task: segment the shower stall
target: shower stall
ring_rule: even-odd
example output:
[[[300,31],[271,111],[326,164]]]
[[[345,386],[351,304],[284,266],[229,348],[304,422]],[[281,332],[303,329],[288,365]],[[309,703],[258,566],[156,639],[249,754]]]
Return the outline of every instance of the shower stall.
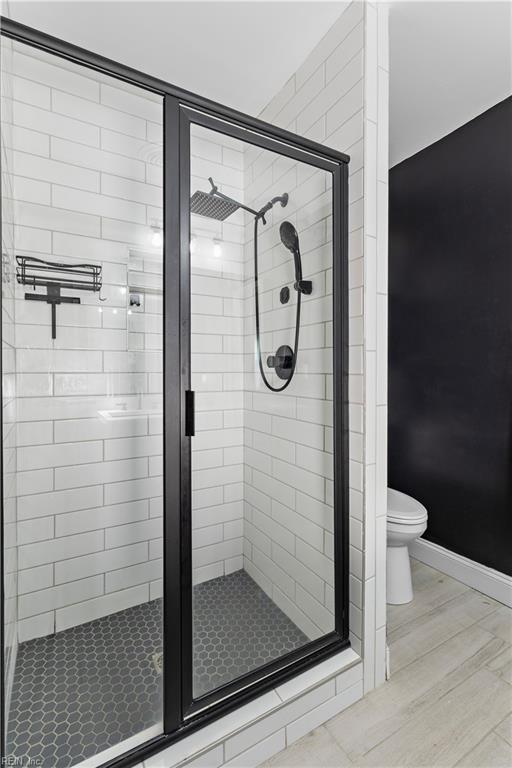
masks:
[[[6,760],[35,760],[44,768],[134,763],[348,645],[347,246],[347,156],[18,24],[2,22],[2,619],[2,750]]]

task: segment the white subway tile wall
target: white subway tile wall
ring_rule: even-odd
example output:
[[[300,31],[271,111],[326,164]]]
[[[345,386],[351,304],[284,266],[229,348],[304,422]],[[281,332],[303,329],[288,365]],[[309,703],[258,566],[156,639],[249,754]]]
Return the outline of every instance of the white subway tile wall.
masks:
[[[332,386],[333,355],[332,336],[332,186],[330,174],[314,167],[246,144],[244,153],[245,203],[257,210],[275,195],[289,194],[287,207],[275,206],[264,224],[260,223],[258,241],[258,275],[262,364],[269,384],[279,388],[284,383],[265,362],[282,345],[294,346],[297,298],[293,254],[280,242],[279,227],[283,221],[290,221],[298,232],[302,257],[303,278],[313,282],[312,294],[302,296],[298,357],[294,377],[284,393],[274,393],[266,387],[259,371],[255,342],[254,265],[254,223],[247,219],[245,231],[244,330],[245,425],[244,567],[260,586],[311,640],[334,630],[334,569],[332,539],[334,520],[332,500],[333,461],[332,429],[333,417]],[[285,286],[290,289],[290,301],[284,305],[280,300],[280,289]]]
[[[12,162],[16,254],[72,263],[88,262],[102,265],[102,294],[80,292],[80,305],[64,304],[57,308],[57,338],[52,342],[49,305],[24,300],[25,288],[10,281],[11,300],[4,303],[4,314],[12,311],[13,376],[3,392],[16,397],[15,454],[11,463],[17,474],[17,549],[18,555],[17,634],[20,641],[59,631],[151,599],[161,592],[162,562],[162,251],[151,244],[156,228],[162,228],[162,99],[16,43],[8,73],[13,82],[12,94],[3,94],[14,126],[7,144]],[[130,304],[130,294],[142,296],[140,306]]]
[[[243,318],[242,314],[243,218],[238,211],[223,222],[195,214],[191,214],[191,384],[196,393],[196,435],[192,442],[192,509],[193,579],[197,583],[225,575],[242,568],[243,538],[243,359],[242,350]],[[191,131],[191,194],[198,190],[208,192],[211,188],[208,180],[211,176],[223,193],[240,200],[243,196],[242,147],[238,141],[193,124]]]
[[[16,253],[52,258],[94,261],[103,265],[105,305],[99,307],[96,295],[83,295],[81,306],[59,306],[57,338],[51,343],[48,307],[23,301],[23,288],[16,290],[12,383],[17,415],[13,461],[18,476],[19,606],[18,636],[21,640],[59,630],[160,595],[158,570],[161,566],[161,382],[162,315],[161,256],[151,245],[152,227],[161,226],[161,105],[103,77],[57,65],[18,46],[14,58],[13,98],[4,100],[14,120],[7,148],[12,156],[12,188],[16,203]],[[193,443],[194,581],[213,578],[243,567],[309,637],[316,637],[333,627],[332,444],[332,304],[331,193],[327,174],[270,154],[247,149],[240,143],[195,127],[192,140],[192,189],[207,189],[210,175],[224,192],[257,207],[269,197],[288,190],[291,203],[260,230],[262,341],[263,358],[292,338],[294,306],[280,307],[279,287],[293,282],[292,260],[279,241],[277,222],[289,218],[299,231],[305,277],[313,279],[313,295],[304,299],[299,359],[295,380],[287,392],[277,396],[265,391],[255,365],[251,225],[240,211],[223,223],[192,216],[192,385],[197,393],[197,435]],[[381,564],[383,543],[375,537],[375,517],[385,515],[385,324],[386,320],[385,235],[386,177],[382,134],[387,119],[385,15],[371,5],[351,3],[325,39],[263,113],[261,117],[350,153],[350,303],[351,639],[357,652],[383,627]],[[128,310],[130,288],[143,296],[142,307]],[[383,665],[372,663],[365,670],[365,687]],[[367,52],[378,25],[379,56]],[[384,632],[377,633],[380,646],[371,653],[383,653]]]
[[[3,36],[0,40],[0,64],[2,115],[0,142],[1,146],[2,196],[1,204],[2,232],[2,260],[1,267],[2,285],[2,386],[3,444],[3,510],[4,516],[3,533],[4,593],[5,604],[4,615],[4,646],[1,651],[4,655],[4,674],[5,708],[8,713],[14,676],[17,650],[17,626],[18,610],[17,606],[18,576],[16,518],[16,398],[17,390],[14,309],[15,258],[14,237],[14,205],[15,183],[13,175],[13,149],[12,98],[14,87],[12,72],[12,42]]]
[[[162,253],[151,245],[154,228],[161,226],[161,104],[133,88],[56,60],[2,39],[2,238],[4,478],[6,579],[7,683],[13,670],[17,641],[53,633],[161,595],[162,435]],[[240,212],[221,223],[192,216],[192,386],[197,392],[196,436],[193,446],[193,560],[196,583],[244,567],[310,638],[333,627],[331,302],[332,276],[330,190],[325,176],[304,166],[249,150],[237,142],[194,128],[191,188],[207,190],[210,174],[226,193],[255,205],[272,194],[290,193],[290,207],[279,212],[299,229],[305,278],[313,277],[314,295],[305,299],[295,388],[275,397],[262,388],[254,361],[251,228]],[[215,751],[215,763],[255,765],[357,699],[384,678],[385,641],[387,222],[387,119],[388,55],[386,6],[354,2],[340,5],[341,17],[262,113],[262,118],[349,153],[350,475],[350,619],[352,647],[364,656],[363,669],[316,688],[288,718],[255,724],[240,735],[232,725]],[[81,294],[82,304],[57,307],[57,340],[50,340],[49,306],[23,301],[24,289],[14,284],[15,253],[58,260],[91,261],[103,265],[105,304],[92,294]],[[261,231],[263,355],[274,352],[279,342],[289,343],[294,313],[279,304],[278,287],[292,281],[291,259],[279,243],[276,220]],[[206,728],[188,746],[183,742],[145,762],[169,768],[221,738]],[[129,290],[142,296],[141,307],[128,308]],[[278,690],[265,695],[285,701]]]
[[[388,138],[388,9],[385,3],[353,2],[345,5],[338,20],[295,73],[261,113],[263,119],[349,154],[349,379],[350,477],[350,637],[353,648],[364,657],[364,685],[366,691],[384,681],[385,657],[385,561],[387,497],[387,228]],[[310,390],[307,399],[298,400],[296,414],[291,406],[287,418],[301,419],[302,434],[295,438],[301,446],[302,466],[310,470],[322,466],[326,451],[319,426],[330,424],[315,414],[315,398]],[[328,294],[328,250],[317,241],[327,220],[314,223],[301,237],[302,252],[312,251],[306,271],[326,269],[325,290]],[[302,507],[310,521],[321,500],[312,505],[312,483],[308,485]],[[307,196],[315,179],[301,177],[303,194]],[[319,189],[312,209],[315,214],[326,201]],[[306,305],[314,313],[323,311],[320,301],[315,307],[313,295]],[[330,344],[332,329],[325,323],[325,347]],[[258,179],[267,180],[269,171],[262,168],[258,170]],[[306,420],[317,429],[306,433],[302,426]],[[285,178],[276,175],[277,183],[286,185]],[[282,429],[286,422],[282,418],[280,437],[287,438]],[[326,398],[328,394],[329,377],[326,373]],[[323,439],[331,439],[326,428]],[[305,446],[317,451],[308,454]],[[267,246],[275,246],[275,237]],[[314,548],[312,538],[306,540]]]

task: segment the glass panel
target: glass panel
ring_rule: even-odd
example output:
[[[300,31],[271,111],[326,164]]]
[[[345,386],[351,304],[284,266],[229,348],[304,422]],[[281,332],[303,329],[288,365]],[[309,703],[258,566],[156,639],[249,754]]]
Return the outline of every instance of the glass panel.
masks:
[[[68,768],[102,752],[102,761],[162,731],[162,242],[162,103],[161,98],[26,46],[14,44],[13,56],[4,57],[2,132],[4,182],[15,205],[3,204],[3,366],[6,478],[3,501],[11,542],[6,579],[9,595],[6,659],[7,758],[51,768]]]
[[[298,648],[334,629],[332,335],[332,175],[327,172],[196,125],[191,132],[191,226],[192,386],[196,393],[196,436],[192,439],[193,613],[194,697],[200,696]],[[255,269],[255,226],[258,264]],[[260,214],[269,201],[269,211]]]

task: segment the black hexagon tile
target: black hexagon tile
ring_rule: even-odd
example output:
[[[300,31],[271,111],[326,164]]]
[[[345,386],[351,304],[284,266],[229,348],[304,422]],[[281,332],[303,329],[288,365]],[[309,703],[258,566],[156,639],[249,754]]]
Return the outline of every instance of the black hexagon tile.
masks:
[[[22,759],[26,764],[31,759],[42,768],[69,768],[105,749],[113,746],[160,721],[162,709],[162,601],[154,600],[56,634],[23,643],[19,645],[9,716],[6,754]],[[194,696],[199,696],[303,645],[308,639],[284,614],[243,570],[194,586]]]

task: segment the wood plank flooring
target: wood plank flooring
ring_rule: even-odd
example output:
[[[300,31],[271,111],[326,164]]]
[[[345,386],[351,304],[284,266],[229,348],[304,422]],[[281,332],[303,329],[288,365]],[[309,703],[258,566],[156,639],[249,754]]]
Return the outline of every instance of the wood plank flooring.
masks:
[[[391,654],[392,679],[357,703],[269,760],[264,768],[344,768],[352,766],[386,768],[449,768],[454,765],[469,768],[512,768],[512,610],[422,563],[412,561],[415,599],[406,606],[388,606],[388,638]]]

